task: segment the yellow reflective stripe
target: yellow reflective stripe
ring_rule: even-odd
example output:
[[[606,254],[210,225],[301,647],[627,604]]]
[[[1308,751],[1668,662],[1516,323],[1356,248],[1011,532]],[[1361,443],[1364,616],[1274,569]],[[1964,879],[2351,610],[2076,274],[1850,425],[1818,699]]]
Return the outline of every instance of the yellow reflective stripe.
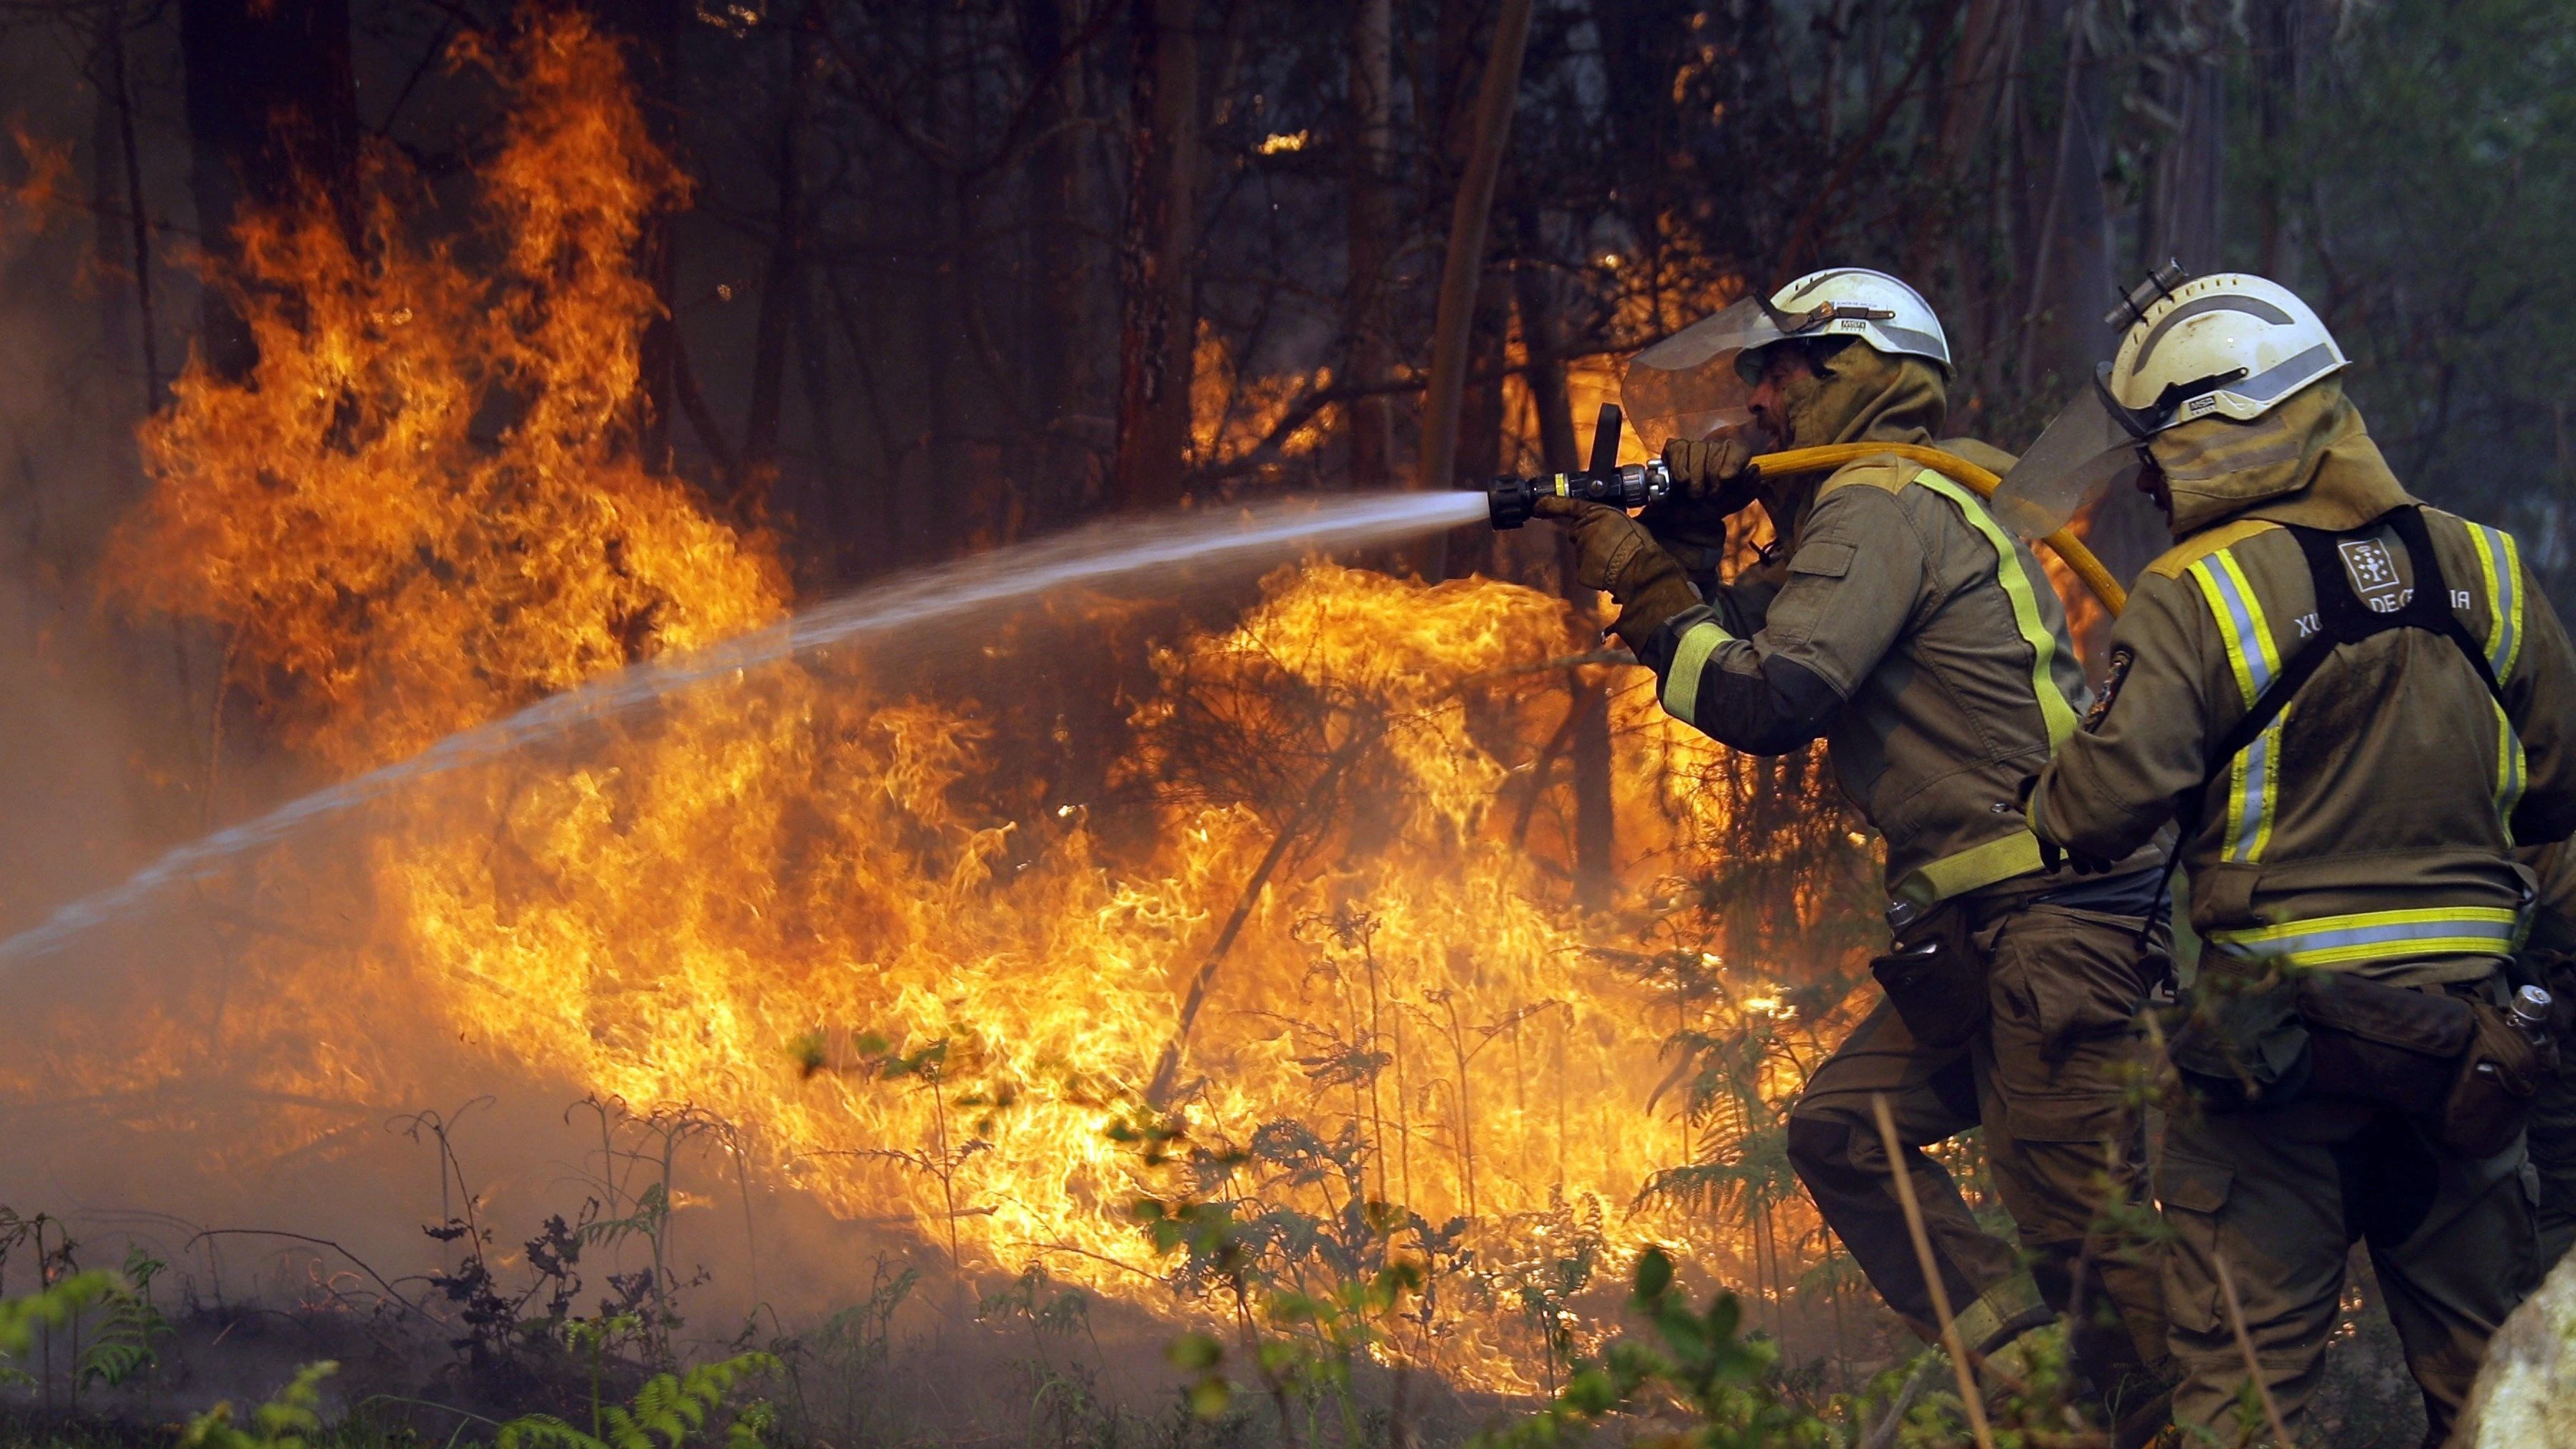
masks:
[[[2259,598],[2244,570],[2228,551],[2220,550],[2192,563],[2186,571],[2203,596],[2220,630],[2231,671],[2249,711],[2280,673],[2281,661]],[[2229,789],[2220,842],[2224,859],[2234,862],[2258,862],[2268,846],[2277,816],[2279,766],[2284,726],[2290,710],[2286,707],[2229,765]]]
[[[2320,968],[2390,959],[2455,955],[2511,955],[2522,932],[2521,912],[2503,907],[2431,907],[2348,914],[2210,934],[2209,941],[2231,955],[2279,958],[2294,966]]]
[[[1996,522],[1972,493],[1939,473],[1925,469],[1914,480],[1953,502],[1967,522],[1986,538],[1997,554],[1997,578],[2009,601],[2017,628],[2034,652],[2033,674],[2034,692],[2052,752],[2076,731],[2078,722],[2074,709],[2052,678],[2052,664],[2056,651],[2055,639],[2041,617],[2035,592],[2012,539]]]
[[[2527,757],[2501,705],[2491,700],[2496,716],[2499,733],[2496,796],[2496,808],[2507,845],[2513,844],[2511,819],[2526,786]]]
[[[2229,661],[2247,709],[2280,673],[2281,662],[2260,601],[2240,565],[2224,550],[2194,563],[2187,571],[2199,587],[2221,629]]]
[[[1662,701],[1669,714],[1687,723],[1695,723],[1695,708],[1700,680],[1710,654],[1734,638],[1715,622],[1703,620],[1686,631],[1679,642],[1665,682]]]
[[[2479,558],[2481,573],[2491,611],[2491,623],[2487,645],[2488,662],[2499,686],[2509,679],[2518,658],[2524,619],[2518,545],[2509,533],[2472,523],[2468,531]]]
[[[2287,706],[2230,764],[2230,788],[2221,840],[2225,859],[2234,862],[2257,862],[2266,850],[2276,822],[2278,802],[2278,776],[2282,734],[2290,710]]]
[[[2037,838],[2026,829],[1931,862],[1908,875],[1891,893],[1898,899],[1923,906],[2043,868]]]

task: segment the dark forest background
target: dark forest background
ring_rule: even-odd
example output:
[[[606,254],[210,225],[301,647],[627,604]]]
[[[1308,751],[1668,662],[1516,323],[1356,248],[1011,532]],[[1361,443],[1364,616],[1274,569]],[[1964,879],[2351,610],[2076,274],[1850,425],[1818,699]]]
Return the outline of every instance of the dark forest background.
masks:
[[[2576,578],[2564,524],[2576,339],[2576,5],[2566,0],[1300,0],[589,0],[624,45],[656,132],[690,177],[693,200],[655,225],[639,259],[670,311],[648,334],[639,445],[738,519],[776,528],[806,596],[1102,514],[1286,490],[1436,485],[1576,458],[1607,363],[1750,287],[1837,262],[1894,269],[1934,298],[1962,362],[1953,427],[2017,447],[2114,341],[2102,318],[2116,288],[2164,257],[2273,274],[2315,302],[2358,363],[2351,383],[2401,475],[2429,498],[2512,528],[2565,601]],[[460,191],[497,142],[491,95],[445,60],[460,34],[508,31],[522,13],[500,0],[7,0],[0,4],[0,177],[18,188],[0,306],[0,553],[10,654],[109,679],[139,715],[199,735],[220,666],[207,644],[103,612],[91,577],[107,531],[144,489],[131,437],[193,351],[220,373],[246,369],[248,335],[198,273],[226,256],[234,217],[312,193],[354,219],[373,156]],[[1416,566],[1552,575],[1552,558],[1465,532]],[[1443,367],[1458,389],[1454,447],[1424,400]],[[2133,568],[2156,544],[2134,518],[2104,549]]]

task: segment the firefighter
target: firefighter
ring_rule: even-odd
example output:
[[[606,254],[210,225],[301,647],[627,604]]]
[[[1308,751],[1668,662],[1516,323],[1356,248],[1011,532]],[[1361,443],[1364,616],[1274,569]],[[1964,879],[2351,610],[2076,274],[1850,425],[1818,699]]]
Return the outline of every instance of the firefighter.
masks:
[[[2536,1277],[2546,1275],[2576,1241],[2576,849],[2561,841],[2521,852],[2522,861],[2537,876],[2537,892],[2521,967],[2521,979],[2541,985],[2553,995],[2559,1064],[2532,1101],[2527,1147],[2538,1185]]]
[[[2044,844],[2078,862],[2123,859],[2177,818],[2194,926],[2205,943],[2189,1017],[2174,1030],[2170,1061],[2190,1093],[2170,1117],[2155,1181],[2172,1241],[2164,1271],[2177,1425],[2235,1435],[2270,1416],[2246,1390],[2245,1353],[2292,1437],[2311,1443],[2307,1411],[2342,1295],[2349,1244],[2365,1240],[2438,1444],[2471,1386],[2486,1342],[2531,1277],[2536,1231],[2520,1121],[2549,1065],[2537,1031],[2514,1025],[2505,968],[2528,921],[2534,881],[2513,848],[2563,837],[2576,822],[2576,657],[2510,535],[2420,504],[2396,480],[2340,384],[2345,359],[2315,314],[2289,289],[2253,276],[2167,274],[2130,294],[2125,339],[2091,396],[2055,425],[2115,438],[2169,518],[2176,546],[2146,569],[2112,635],[2111,677],[2102,701],[2034,783],[2027,817]]]
[[[1686,501],[1637,519],[1597,503],[1544,500],[1575,531],[1579,577],[1621,605],[1614,630],[1655,673],[1666,710],[1727,745],[1761,755],[1797,750],[1822,735],[1841,786],[1883,838],[1892,950],[1872,964],[1887,992],[1792,1107],[1786,1151],[1822,1214],[1888,1303],[1928,1340],[1938,1327],[1871,1108],[1873,1095],[1887,1096],[1946,1297],[1972,1355],[1991,1358],[2073,1308],[2076,1356],[2128,1443],[2161,1424],[2162,1323],[2150,1255],[2107,1225],[2143,1185],[2142,1115],[2134,1090],[2140,1004],[2167,974],[2159,849],[2142,839],[2097,878],[2045,869],[2015,791],[2075,729],[2090,700],[2059,602],[2034,557],[1964,485],[1913,463],[1871,458],[1826,475],[1763,477],[1746,462],[1769,448],[1858,441],[1930,444],[1945,425],[1950,355],[1937,317],[1913,289],[1882,273],[1844,267],[1792,281],[1726,338],[1753,391],[1751,432],[1669,444],[1664,456]],[[1758,500],[1777,537],[1769,563],[1702,593],[1654,532],[1714,553],[1725,517]],[[1923,1150],[1982,1124],[1993,1177],[2018,1229],[2021,1251],[1980,1228],[1948,1172]],[[1995,450],[1962,441],[1941,446],[2007,464]]]

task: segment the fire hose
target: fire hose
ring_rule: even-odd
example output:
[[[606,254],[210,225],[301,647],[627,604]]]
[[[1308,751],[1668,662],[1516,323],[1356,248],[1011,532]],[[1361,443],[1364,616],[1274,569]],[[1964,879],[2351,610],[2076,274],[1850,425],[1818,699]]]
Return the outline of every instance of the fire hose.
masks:
[[[1642,464],[1599,466],[1585,473],[1495,479],[1487,490],[1492,523],[1496,529],[1518,528],[1532,515],[1536,499],[1546,495],[1576,497],[1633,510],[1669,496],[1672,483],[1659,459]],[[1771,475],[1822,471],[1867,458],[1893,456],[1927,466],[1990,500],[2000,484],[1997,474],[1938,448],[1913,444],[1860,442],[1798,448],[1756,456],[1749,466]],[[2127,592],[2070,528],[2060,528],[2039,540],[2060,557],[2115,618],[2125,610]]]

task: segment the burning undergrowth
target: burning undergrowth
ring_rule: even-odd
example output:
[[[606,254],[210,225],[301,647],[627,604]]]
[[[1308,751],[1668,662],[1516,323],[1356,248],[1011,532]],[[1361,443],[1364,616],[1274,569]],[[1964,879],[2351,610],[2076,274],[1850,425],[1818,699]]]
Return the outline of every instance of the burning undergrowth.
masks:
[[[203,967],[170,970],[121,1000],[34,1011],[0,1082],[16,1104],[81,1102],[219,1178],[345,1153],[464,1084],[541,1074],[643,1122],[686,1123],[740,1175],[853,1220],[897,1220],[978,1282],[1057,1281],[1195,1318],[1253,1317],[1402,1269],[1401,1314],[1364,1352],[1498,1390],[1543,1388],[1590,1338],[1567,1304],[1659,1240],[1772,1305],[1794,1296],[1825,1246],[1778,1157],[1776,1107],[1836,1035],[1873,865],[1806,758],[1726,759],[1663,720],[1642,674],[1584,661],[1591,624],[1549,595],[1485,580],[1430,585],[1319,561],[1275,573],[1231,614],[1197,618],[1129,599],[1058,599],[1028,618],[946,620],[894,652],[767,669],[704,686],[562,750],[503,761],[383,803],[356,839],[262,857],[195,903]],[[155,490],[116,552],[116,596],[217,630],[237,689],[319,770],[367,767],[602,672],[779,619],[791,604],[773,542],[642,466],[633,449],[637,336],[654,303],[627,265],[641,222],[678,184],[647,142],[612,49],[576,17],[535,18],[510,48],[466,55],[508,93],[515,119],[469,235],[425,242],[407,227],[412,182],[388,159],[362,238],[316,215],[253,222],[237,287],[261,350],[248,380],[191,370],[144,439]],[[1588,689],[1610,689],[1613,901],[1579,899],[1568,739]],[[831,1263],[771,1264],[819,1304],[868,1296]],[[1146,1205],[1230,1225],[1221,1242],[1139,1227]],[[660,1211],[718,1218],[665,1181]],[[637,1304],[681,1270],[657,1259]]]

